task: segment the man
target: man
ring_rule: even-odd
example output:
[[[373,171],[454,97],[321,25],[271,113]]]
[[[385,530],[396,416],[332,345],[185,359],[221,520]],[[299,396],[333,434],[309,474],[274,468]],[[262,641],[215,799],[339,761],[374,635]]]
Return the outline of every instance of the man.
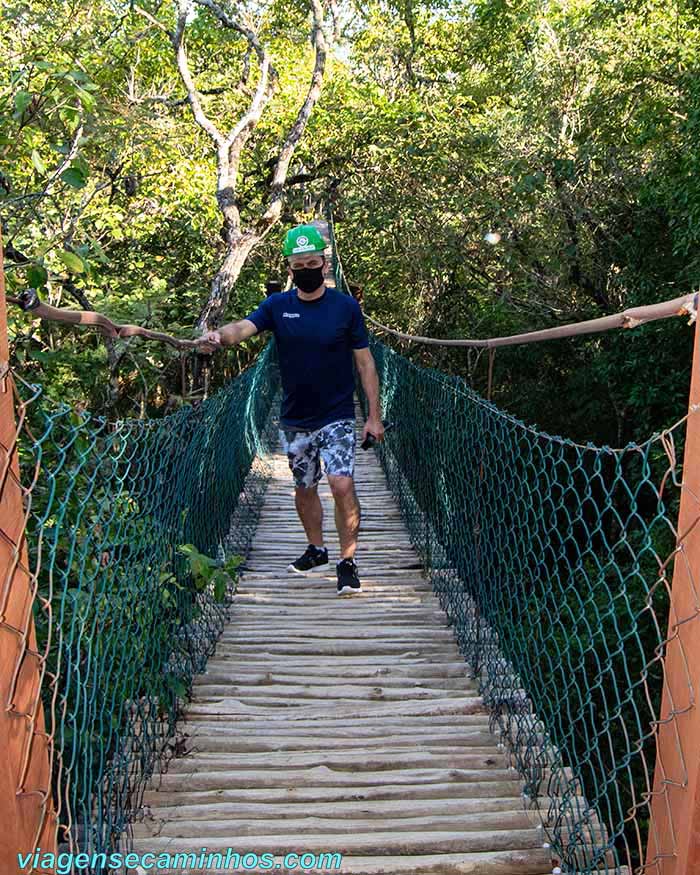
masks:
[[[363,429],[362,440],[370,433],[380,442],[385,438],[379,405],[379,384],[374,360],[369,350],[367,333],[359,303],[353,298],[324,285],[325,241],[313,225],[300,225],[288,231],[282,248],[294,286],[290,291],[271,295],[244,319],[203,335],[197,342],[204,353],[236,344],[258,332],[272,330],[277,343],[283,391],[280,418],[280,439],[295,481],[295,505],[308,539],[308,547],[302,555],[287,567],[289,572],[302,575],[327,570],[329,563],[322,530],[322,508],[317,489],[323,463],[335,504],[335,519],[340,541],[341,556],[336,565],[338,595],[351,595],[362,590],[355,558],[361,514],[353,480],[355,444],[355,430],[353,357],[369,404],[369,416]]]

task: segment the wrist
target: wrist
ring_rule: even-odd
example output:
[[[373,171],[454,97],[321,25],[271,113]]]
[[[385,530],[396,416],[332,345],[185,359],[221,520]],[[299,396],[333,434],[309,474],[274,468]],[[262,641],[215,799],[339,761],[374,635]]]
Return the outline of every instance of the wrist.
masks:
[[[233,346],[235,343],[235,339],[231,335],[228,330],[231,326],[226,325],[219,329],[219,333],[221,341],[221,346],[226,347]]]

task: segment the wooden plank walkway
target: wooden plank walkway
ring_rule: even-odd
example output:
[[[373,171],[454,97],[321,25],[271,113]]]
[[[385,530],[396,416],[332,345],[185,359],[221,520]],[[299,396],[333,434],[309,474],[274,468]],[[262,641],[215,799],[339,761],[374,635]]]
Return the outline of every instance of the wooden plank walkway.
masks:
[[[519,777],[506,763],[435,596],[431,592],[374,454],[358,448],[356,482],[363,515],[357,560],[364,592],[344,599],[336,595],[335,562],[339,554],[332,499],[325,477],[319,485],[331,568],[325,576],[300,577],[287,574],[286,565],[303,551],[307,541],[295,512],[292,482],[285,457],[278,451],[260,523],[232,611],[232,618],[204,675],[198,678],[184,724],[189,754],[173,760],[158,789],[147,792],[145,802],[153,815],[134,828],[136,852],[225,853],[228,847],[239,853],[343,853],[341,872],[362,875],[539,875],[553,871],[549,852],[542,849],[542,835],[523,810]]]

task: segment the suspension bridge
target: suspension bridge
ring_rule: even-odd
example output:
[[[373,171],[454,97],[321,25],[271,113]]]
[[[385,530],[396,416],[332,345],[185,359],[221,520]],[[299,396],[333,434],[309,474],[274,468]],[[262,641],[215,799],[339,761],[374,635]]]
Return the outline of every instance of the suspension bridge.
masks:
[[[246,871],[270,871],[259,855],[273,854],[275,871],[299,871],[284,854],[310,855],[306,871],[432,875],[603,875],[689,875],[700,871],[700,714],[700,593],[700,360],[698,328],[688,417],[644,442],[617,449],[580,444],[539,431],[500,410],[456,377],[418,366],[374,335],[370,344],[380,377],[384,414],[401,425],[374,451],[358,454],[357,487],[364,514],[357,557],[364,593],[338,600],[330,577],[292,578],[283,569],[305,536],[295,513],[288,466],[277,445],[278,374],[274,342],[235,380],[196,407],[185,407],[163,420],[110,421],[50,403],[9,367],[3,306],[0,561],[3,570],[0,737],[5,738],[0,803],[6,832],[0,842],[3,872],[53,872],[37,851],[87,856],[71,872],[107,872],[98,855],[129,854],[184,856],[157,871],[226,871],[226,852],[234,851]],[[321,489],[330,553],[337,552],[330,491]],[[348,289],[334,248],[335,284]],[[358,388],[358,421],[367,403]],[[32,854],[20,869],[16,854]]]

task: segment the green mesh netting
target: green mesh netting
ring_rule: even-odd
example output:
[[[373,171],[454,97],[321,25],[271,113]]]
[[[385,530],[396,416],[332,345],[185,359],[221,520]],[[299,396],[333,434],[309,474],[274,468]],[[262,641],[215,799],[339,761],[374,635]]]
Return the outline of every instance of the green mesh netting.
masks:
[[[565,873],[613,872],[643,863],[655,758],[654,722],[659,714],[669,601],[670,564],[664,564],[675,546],[680,479],[660,437],[619,450],[576,443],[532,429],[471,391],[462,378],[415,365],[372,335],[370,346],[379,373],[383,416],[397,425],[376,450],[415,546],[452,625],[459,646],[477,680],[494,726],[525,782],[524,804],[539,808],[550,844]],[[336,286],[348,292],[333,237]]]
[[[194,675],[202,671],[226,620],[233,587],[222,593],[192,574],[188,558],[178,548],[189,543],[212,559],[247,554],[269,474],[262,460],[268,453],[274,420],[269,414],[280,382],[274,344],[269,344],[251,367],[211,398],[160,420],[110,422],[46,404],[35,387],[22,386],[25,427],[19,445],[23,484],[31,484],[28,541],[31,566],[37,576],[38,594],[34,612],[40,653],[46,652],[46,673],[42,694],[54,745],[54,796],[60,811],[59,846],[93,854],[124,848],[129,821],[140,805],[147,780],[172,756],[175,722]]]

